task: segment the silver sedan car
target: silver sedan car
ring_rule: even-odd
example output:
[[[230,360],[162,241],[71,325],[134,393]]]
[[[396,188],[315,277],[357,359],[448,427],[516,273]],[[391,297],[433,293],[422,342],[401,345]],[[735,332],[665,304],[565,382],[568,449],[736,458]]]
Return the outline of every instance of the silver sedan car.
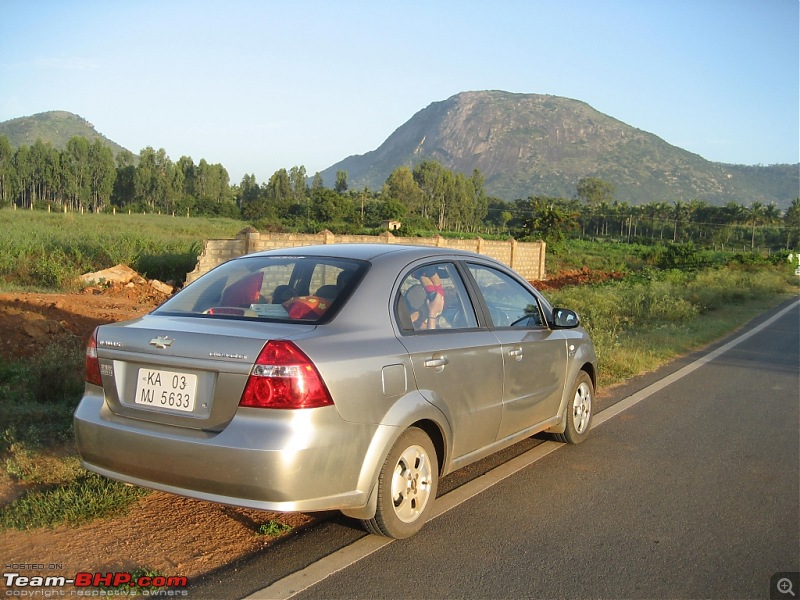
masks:
[[[336,509],[363,522],[370,532],[399,539],[418,532],[431,510],[440,477],[536,433],[547,430],[562,442],[579,443],[589,432],[597,370],[594,346],[572,310],[552,307],[539,292],[503,264],[477,254],[419,246],[344,244],[261,252],[234,259],[210,271],[143,318],[98,327],[86,348],[86,390],[73,418],[77,445],[84,468],[118,480],[204,500],[275,511],[318,511]]]

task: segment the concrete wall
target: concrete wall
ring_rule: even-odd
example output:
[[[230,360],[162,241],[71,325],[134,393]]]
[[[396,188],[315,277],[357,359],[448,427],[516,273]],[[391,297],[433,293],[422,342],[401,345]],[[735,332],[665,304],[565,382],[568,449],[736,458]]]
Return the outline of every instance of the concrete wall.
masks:
[[[190,283],[206,272],[226,261],[242,255],[270,249],[299,247],[312,245],[344,243],[375,243],[431,246],[471,251],[491,257],[509,266],[530,281],[542,280],[545,276],[545,242],[523,243],[511,239],[503,241],[493,241],[480,239],[446,239],[440,236],[427,238],[395,236],[387,231],[378,236],[346,235],[336,235],[326,230],[317,234],[288,234],[260,233],[250,227],[241,231],[235,239],[207,240],[193,272],[188,273],[186,283]]]

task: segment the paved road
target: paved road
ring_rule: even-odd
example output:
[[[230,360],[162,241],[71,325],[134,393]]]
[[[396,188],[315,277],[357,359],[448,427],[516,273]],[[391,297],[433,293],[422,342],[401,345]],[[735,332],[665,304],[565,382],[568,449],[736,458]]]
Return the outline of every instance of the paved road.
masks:
[[[589,440],[578,446],[562,447],[432,521],[415,538],[388,544],[294,596],[299,599],[328,598],[770,598],[770,576],[779,571],[800,571],[800,310],[796,303],[790,311],[755,334],[662,388],[594,429]],[[272,571],[292,544],[270,557],[266,555],[249,566],[251,570]],[[332,522],[328,536],[345,546],[348,529]],[[302,552],[302,537],[292,543]],[[256,596],[270,597],[269,588]]]

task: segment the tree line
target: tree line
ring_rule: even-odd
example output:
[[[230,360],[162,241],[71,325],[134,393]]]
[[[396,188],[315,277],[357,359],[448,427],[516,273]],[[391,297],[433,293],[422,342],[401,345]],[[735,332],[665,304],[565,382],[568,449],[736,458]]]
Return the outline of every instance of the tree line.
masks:
[[[277,171],[263,184],[247,173],[238,185],[231,185],[225,167],[202,160],[197,164],[187,155],[173,162],[164,149],[144,148],[137,157],[125,150],[116,156],[101,142],[73,136],[63,151],[41,141],[14,149],[7,138],[0,135],[0,206],[57,210],[102,212],[116,210],[200,216],[221,216],[245,220],[261,229],[315,231],[326,228],[343,233],[379,228],[386,221],[402,222],[401,234],[431,231],[507,236],[556,242],[568,237],[587,237],[627,241],[692,242],[707,246],[797,248],[800,243],[800,199],[796,199],[784,214],[773,204],[754,202],[747,206],[731,202],[724,206],[713,206],[701,200],[660,201],[637,205],[615,200],[613,184],[589,176],[578,181],[574,198],[537,196],[508,201],[486,195],[482,173],[475,169],[469,176],[452,172],[433,160],[394,169],[380,190],[350,190],[346,171],[338,171],[333,189],[325,188],[320,172],[309,177],[303,165]]]
[[[576,196],[570,199],[535,196],[513,202],[515,210],[497,219],[498,212],[509,207],[505,202],[497,206],[493,217],[498,225],[517,231],[518,235],[543,238],[554,243],[568,236],[643,242],[692,242],[707,247],[753,249],[760,247],[793,249],[800,245],[800,198],[795,199],[786,211],[781,212],[775,204],[766,204],[755,201],[746,206],[731,202],[719,207],[700,200],[659,201],[635,205],[613,199],[614,185],[599,179],[588,177],[578,181]]]

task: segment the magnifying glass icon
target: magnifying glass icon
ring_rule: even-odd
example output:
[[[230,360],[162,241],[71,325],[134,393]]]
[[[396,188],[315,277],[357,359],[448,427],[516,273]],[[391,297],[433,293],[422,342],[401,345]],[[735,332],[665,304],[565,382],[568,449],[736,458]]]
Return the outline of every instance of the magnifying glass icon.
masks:
[[[778,592],[782,594],[788,594],[793,597],[797,597],[793,590],[793,586],[792,581],[788,578],[782,578],[778,580],[776,585]]]

